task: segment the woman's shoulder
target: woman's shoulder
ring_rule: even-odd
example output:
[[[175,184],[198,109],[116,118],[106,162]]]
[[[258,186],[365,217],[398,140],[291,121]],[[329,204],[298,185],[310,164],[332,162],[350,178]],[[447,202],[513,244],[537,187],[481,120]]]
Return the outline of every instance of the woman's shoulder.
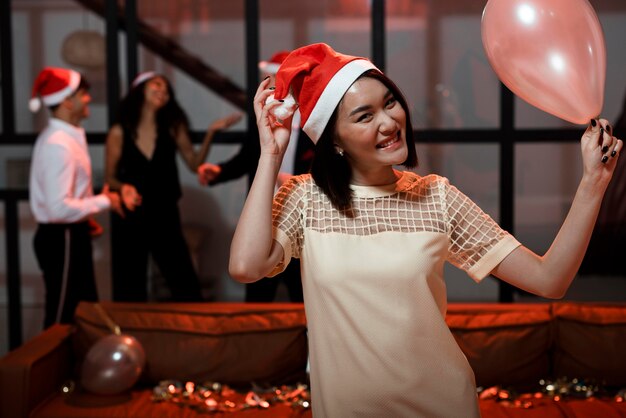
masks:
[[[107,141],[120,141],[123,139],[124,135],[124,131],[120,123],[114,123],[109,129],[107,137]]]
[[[295,175],[289,178],[278,190],[278,194],[282,194],[284,199],[287,196],[291,196],[291,199],[298,199],[317,202],[326,200],[327,198],[323,191],[315,182],[311,174],[302,174],[300,175]]]
[[[304,174],[300,175],[293,175],[278,189],[287,192],[290,194],[297,193],[302,193],[306,191],[311,189],[311,187],[316,187],[315,183],[312,178],[311,174]]]
[[[411,171],[404,171],[402,174],[403,176],[401,180],[403,188],[401,189],[414,191],[419,190],[439,190],[447,188],[450,184],[448,178],[435,174],[430,174],[423,176]]]
[[[290,177],[283,185],[288,185],[293,188],[297,188],[306,187],[314,183],[311,174],[303,174],[299,175],[294,175]]]

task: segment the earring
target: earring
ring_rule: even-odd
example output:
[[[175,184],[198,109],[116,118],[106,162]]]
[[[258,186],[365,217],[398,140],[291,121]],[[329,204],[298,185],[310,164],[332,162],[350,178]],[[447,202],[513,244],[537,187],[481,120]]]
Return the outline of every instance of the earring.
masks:
[[[337,154],[341,157],[345,156],[344,155],[344,151],[340,148],[337,148],[336,151]]]

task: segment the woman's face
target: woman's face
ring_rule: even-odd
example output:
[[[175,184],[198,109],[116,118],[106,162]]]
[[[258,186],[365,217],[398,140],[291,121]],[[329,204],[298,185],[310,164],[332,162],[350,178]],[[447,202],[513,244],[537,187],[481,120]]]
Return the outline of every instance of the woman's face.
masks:
[[[166,105],[170,98],[167,82],[164,78],[160,76],[156,76],[145,83],[144,90],[144,104],[148,105],[152,107],[157,110],[161,108]]]
[[[354,174],[372,172],[395,165],[401,164],[407,159],[408,153],[406,141],[406,114],[404,110],[388,88],[378,80],[368,77],[364,77],[359,79],[348,89],[338,107],[335,145],[344,151],[344,158],[348,158]]]

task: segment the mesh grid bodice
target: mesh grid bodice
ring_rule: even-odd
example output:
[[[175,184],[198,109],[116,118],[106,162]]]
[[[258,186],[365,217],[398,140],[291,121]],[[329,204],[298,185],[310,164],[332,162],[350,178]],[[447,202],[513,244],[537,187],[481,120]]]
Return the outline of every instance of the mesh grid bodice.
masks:
[[[366,236],[392,231],[405,233],[432,232],[446,234],[449,239],[449,262],[466,271],[508,233],[502,229],[472,201],[444,178],[436,175],[422,177],[406,171],[397,183],[376,188],[352,186],[354,193],[351,213],[343,213],[335,209],[327,197],[308,175],[295,177],[278,192],[274,205],[274,227],[284,232],[291,240],[290,256],[298,258],[303,241],[303,230],[308,229],[324,233],[333,233]]]

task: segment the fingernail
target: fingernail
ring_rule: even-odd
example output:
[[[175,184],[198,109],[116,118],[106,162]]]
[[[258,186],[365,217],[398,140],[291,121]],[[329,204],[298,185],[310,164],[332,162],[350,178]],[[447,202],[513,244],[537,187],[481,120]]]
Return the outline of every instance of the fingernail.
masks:
[[[601,160],[602,163],[606,163],[608,160],[608,156],[603,156]]]
[[[611,157],[615,157],[616,153],[615,149],[614,151],[611,152]]]
[[[604,146],[602,149],[602,153],[606,153],[607,152],[609,148],[608,146]]]
[[[270,76],[267,76],[263,79],[266,80],[270,78]],[[594,126],[595,126],[595,125],[594,124]]]
[[[285,101],[282,99],[277,100],[282,103],[283,102]]]
[[[275,90],[275,87],[269,87],[269,90]]]
[[[596,123],[595,119],[591,119],[591,123],[592,127],[595,127],[597,123]]]
[[[611,134],[612,132],[612,126],[609,124],[607,124],[606,129],[607,132]]]
[[[600,140],[602,140],[604,133],[604,128],[601,128],[600,131]]]

